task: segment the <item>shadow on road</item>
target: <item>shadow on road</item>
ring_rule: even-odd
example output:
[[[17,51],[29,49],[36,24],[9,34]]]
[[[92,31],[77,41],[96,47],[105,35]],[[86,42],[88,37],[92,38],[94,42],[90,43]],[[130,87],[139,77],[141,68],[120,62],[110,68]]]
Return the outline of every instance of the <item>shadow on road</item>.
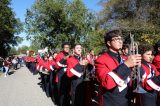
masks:
[[[11,71],[7,74],[10,75],[11,75],[15,73],[15,71]]]

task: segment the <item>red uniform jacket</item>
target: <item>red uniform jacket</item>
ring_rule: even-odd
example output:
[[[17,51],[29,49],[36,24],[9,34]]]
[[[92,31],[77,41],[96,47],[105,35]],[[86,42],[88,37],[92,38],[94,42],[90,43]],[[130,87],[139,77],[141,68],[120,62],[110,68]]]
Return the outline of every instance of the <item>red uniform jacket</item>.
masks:
[[[160,73],[159,73],[154,65],[150,63],[144,62],[142,63],[142,67],[144,70],[142,77],[142,85],[145,89],[149,90],[153,90],[160,91]]]
[[[25,56],[24,59],[26,63],[27,61],[28,63],[29,59],[28,57],[30,56]]]
[[[66,67],[66,60],[63,58],[69,54],[61,52],[59,53],[58,53],[55,59],[56,59],[56,68],[59,69],[63,67]]]
[[[67,69],[66,73],[67,71],[67,76],[69,77],[78,76],[76,77],[81,77],[83,74],[83,67],[84,66],[80,65],[79,60],[78,58],[80,57],[74,56],[73,56],[67,59]]]
[[[50,67],[49,61],[48,60],[44,62],[44,68],[48,70],[49,72],[51,70]]]
[[[40,59],[39,62],[39,70],[43,70],[41,69],[43,68],[45,63],[43,59]]]
[[[39,54],[36,58],[36,70],[38,71],[40,67],[39,66],[39,62],[41,58],[40,59],[40,55]]]
[[[50,60],[49,59],[48,64],[50,68],[51,71],[52,69],[52,72],[55,68],[56,62],[54,60]]]
[[[35,59],[37,63],[40,59],[40,55],[39,55],[38,56],[37,55]]]
[[[126,55],[122,55],[123,60],[127,60],[128,56]]]
[[[124,86],[124,82],[130,74],[131,70],[124,64],[122,64],[120,65],[117,60],[111,57],[108,53],[105,53],[99,57],[98,58],[96,61],[96,65],[95,63],[96,69],[96,76],[103,87],[107,89],[111,89],[117,86],[122,86],[120,87]],[[121,70],[122,69],[124,70]],[[116,70],[118,71],[115,71]]]
[[[128,84],[130,80],[128,76],[129,76],[131,72],[130,68],[128,68],[125,64],[120,62],[121,60],[122,62],[122,57],[120,61],[119,62],[117,57],[116,59],[116,54],[109,51],[110,52],[105,53],[98,57],[98,58],[95,63],[95,65],[96,71],[95,69],[97,79],[102,87],[103,88],[105,89],[105,93],[101,94],[100,103],[100,104],[98,105],[103,106],[102,103],[105,104],[103,105],[108,104],[110,106],[118,106],[119,104],[124,105],[128,104],[127,103],[127,98],[126,98],[128,85],[127,82]],[[106,97],[110,98],[111,99],[106,99]],[[121,96],[117,96],[115,95],[121,95]],[[103,95],[103,100],[102,98]],[[118,99],[116,98],[118,97]]]
[[[30,56],[26,56],[25,61],[28,62],[35,62],[35,58]]]
[[[156,67],[159,72],[160,72],[160,54],[158,54],[158,56],[157,54],[153,60],[153,63]]]

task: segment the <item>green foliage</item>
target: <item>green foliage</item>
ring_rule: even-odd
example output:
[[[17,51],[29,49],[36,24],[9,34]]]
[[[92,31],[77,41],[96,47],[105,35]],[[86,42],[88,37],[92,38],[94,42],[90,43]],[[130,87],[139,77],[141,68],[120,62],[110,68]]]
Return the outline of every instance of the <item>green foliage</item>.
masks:
[[[89,49],[93,49],[95,52],[95,54],[99,54],[97,53],[102,52],[103,49],[105,49],[104,38],[104,34],[106,31],[102,29],[98,28],[97,27],[94,31],[89,34],[88,39],[88,43],[87,44]]]
[[[33,40],[35,41],[32,41],[31,46],[30,44],[29,50],[31,50],[35,52],[37,55],[38,50],[43,48],[41,48],[41,43],[37,42],[37,40]]]
[[[45,48],[43,47],[47,46],[51,48],[60,48],[61,44],[66,41],[71,43],[72,47],[75,43],[81,43],[85,46],[86,46],[87,40],[87,35],[92,31],[93,23],[94,17],[91,12],[87,9],[81,0],[72,0],[74,1],[66,0],[37,0],[31,8],[27,10],[25,22],[26,24],[26,31],[28,34],[28,38],[29,38],[34,42],[38,42],[40,47]]]
[[[9,55],[17,55],[18,53],[15,47],[12,47],[10,51],[9,50]]]
[[[17,51],[17,54],[26,54],[26,53],[29,49],[29,47],[27,46],[21,46],[23,47],[19,47]]]
[[[101,17],[102,17],[100,21],[99,20],[100,25],[108,29],[115,27],[119,27],[123,30],[126,35],[124,36],[128,36],[130,32],[135,35],[136,39],[140,41],[146,41],[152,44],[156,43],[155,42],[155,39],[160,39],[158,36],[160,35],[160,10],[160,0],[102,0],[101,3],[104,8],[100,13]]]
[[[21,25],[20,20],[15,18],[15,14],[14,13],[10,7],[10,0],[1,0],[0,3],[0,47],[1,49],[0,56],[4,57],[8,55],[8,53],[11,48],[11,46],[14,46],[18,44],[19,41],[20,43],[21,39],[19,36],[14,36],[15,34],[19,34],[19,33],[22,29],[22,23]]]

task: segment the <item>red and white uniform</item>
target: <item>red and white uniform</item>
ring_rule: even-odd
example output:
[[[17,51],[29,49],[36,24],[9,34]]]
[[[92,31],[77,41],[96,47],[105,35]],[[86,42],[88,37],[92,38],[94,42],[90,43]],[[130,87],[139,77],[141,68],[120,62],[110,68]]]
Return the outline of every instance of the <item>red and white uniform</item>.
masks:
[[[25,59],[26,62],[35,62],[35,58],[31,56],[26,56]]]
[[[39,71],[40,65],[39,67],[39,62],[41,59],[39,54],[36,58],[36,71]]]
[[[48,71],[52,70],[50,68],[49,60],[48,60],[44,62],[44,68],[48,70],[46,71]]]
[[[83,74],[83,66],[81,65],[80,64],[78,59],[74,56],[73,56],[67,59],[67,76],[70,77],[76,76],[77,77],[81,77]]]
[[[42,70],[44,66],[45,62],[43,59],[40,59],[39,62],[39,71],[43,71]]]
[[[51,71],[52,69],[52,72],[55,68],[56,62],[52,59],[53,60],[48,60],[48,63]]]
[[[153,63],[156,67],[159,72],[160,72],[160,54],[159,54],[155,56],[153,60]]]
[[[153,60],[153,63],[156,67],[159,72],[160,72],[160,54],[159,54],[155,56]],[[158,99],[160,99],[160,93],[159,91]],[[158,101],[158,106],[160,105],[160,101]]]
[[[84,104],[84,90],[83,90],[84,88],[82,84],[83,80],[83,76],[82,78],[83,73],[83,69],[84,69],[82,65],[80,63],[80,58],[82,57],[77,56],[73,56],[67,59],[67,70],[66,72],[68,77],[70,77],[69,83],[67,84],[71,84],[71,96],[72,102],[72,106],[83,106]],[[70,82],[71,79],[71,83]]]
[[[158,99],[157,100],[157,95],[160,90],[160,73],[159,73],[154,65],[145,61],[142,61],[142,86],[144,89],[144,90],[148,91],[145,93],[139,94],[139,97],[141,102],[141,106],[156,106],[156,102]]]
[[[105,53],[98,57],[98,58],[95,63],[96,73],[97,80],[98,80],[104,91],[105,92],[99,95],[101,95],[100,102],[99,106],[119,106],[119,105],[123,106],[128,105],[128,99],[126,95],[128,94],[128,88],[129,84],[128,84],[130,80],[129,76],[131,72],[130,68],[129,68],[122,62],[122,58],[117,54],[110,51],[106,52],[108,53]]]
[[[142,81],[143,81],[142,85],[145,89],[150,91],[153,90],[160,91],[160,73],[159,73],[154,65],[150,63],[144,62],[142,63],[142,67],[144,70],[144,72],[142,76]]]
[[[63,58],[69,54],[62,52],[59,53],[58,53],[55,59],[56,61],[56,68],[58,69],[66,67],[66,60]]]

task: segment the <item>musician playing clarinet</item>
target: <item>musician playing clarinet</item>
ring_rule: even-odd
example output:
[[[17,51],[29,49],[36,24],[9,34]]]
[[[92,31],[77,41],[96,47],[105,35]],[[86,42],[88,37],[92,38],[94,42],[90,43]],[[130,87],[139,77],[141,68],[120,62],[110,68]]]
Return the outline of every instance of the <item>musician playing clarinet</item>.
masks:
[[[122,57],[121,57],[119,52],[121,49],[123,45],[122,31],[121,33],[121,31],[116,29],[117,30],[113,30],[106,33],[104,39],[106,46],[108,49],[108,51],[99,56],[95,63],[96,72],[96,76],[101,86],[101,90],[100,101],[99,106],[128,106],[129,95],[128,91],[130,78],[129,77],[131,73],[131,69],[129,68],[139,65],[141,61],[141,57],[139,54],[133,55],[128,56],[127,60],[123,61]]]

